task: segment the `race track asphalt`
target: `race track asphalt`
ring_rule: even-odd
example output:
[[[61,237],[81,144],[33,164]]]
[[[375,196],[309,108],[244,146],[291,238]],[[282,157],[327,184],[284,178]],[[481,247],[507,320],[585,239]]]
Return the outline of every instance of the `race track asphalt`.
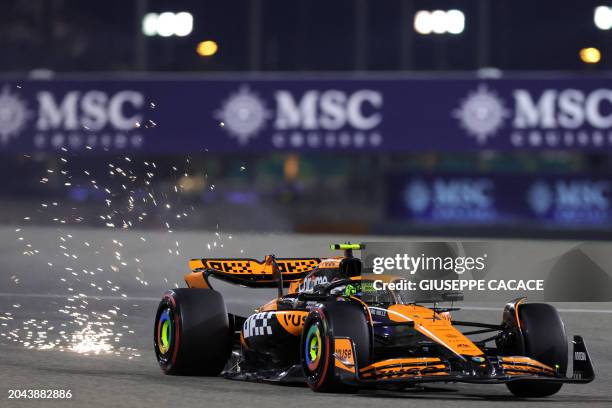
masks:
[[[0,406],[156,407],[161,406],[190,407],[319,407],[332,405],[358,407],[489,407],[493,406],[606,407],[612,407],[612,305],[608,303],[557,303],[569,334],[581,334],[585,338],[596,367],[597,379],[589,385],[567,385],[554,397],[541,400],[516,400],[503,386],[443,385],[398,391],[362,391],[354,395],[317,394],[302,386],[286,386],[234,381],[218,378],[164,376],[158,368],[152,349],[152,322],[158,299],[165,289],[181,283],[188,258],[211,256],[243,256],[261,258],[270,252],[279,256],[328,255],[327,244],[340,240],[375,240],[377,237],[348,237],[284,235],[252,235],[219,233],[127,231],[69,228],[65,229],[21,226],[0,228]],[[225,287],[222,290],[231,310],[244,313],[271,297],[272,293]],[[498,323],[505,299],[500,299],[499,304],[468,304],[468,309],[455,313],[456,318]],[[72,398],[61,400],[24,400],[8,399],[9,389],[71,389]],[[569,248],[574,244],[566,242],[548,242],[546,247]],[[531,249],[540,243],[533,242],[524,244]]]

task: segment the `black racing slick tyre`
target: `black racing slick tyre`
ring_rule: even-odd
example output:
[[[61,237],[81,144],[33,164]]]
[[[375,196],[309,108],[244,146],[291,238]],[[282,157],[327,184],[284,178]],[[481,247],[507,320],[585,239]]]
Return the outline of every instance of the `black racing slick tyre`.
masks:
[[[220,374],[231,353],[231,334],[228,316],[223,299],[219,292],[210,289],[190,288],[172,289],[165,293],[158,307],[155,320],[154,335],[154,347],[158,363],[165,374],[178,375],[198,375],[215,376]]]
[[[551,367],[556,368],[559,374],[565,375],[568,364],[568,346],[563,323],[557,311],[552,305],[534,303],[532,304],[522,304],[518,306],[518,315],[523,336],[525,355]],[[521,380],[507,383],[507,387],[515,396],[523,398],[538,398],[550,396],[558,392],[562,388],[562,383],[547,383],[538,381]]]
[[[358,389],[352,385],[341,383],[335,370],[334,337],[348,337],[353,341],[355,350],[355,361],[358,367],[363,367],[369,363],[371,350],[371,332],[369,324],[362,306],[351,302],[329,302],[314,310],[309,314],[305,322],[302,333],[300,350],[301,360],[307,384],[313,390],[317,392],[354,392]]]

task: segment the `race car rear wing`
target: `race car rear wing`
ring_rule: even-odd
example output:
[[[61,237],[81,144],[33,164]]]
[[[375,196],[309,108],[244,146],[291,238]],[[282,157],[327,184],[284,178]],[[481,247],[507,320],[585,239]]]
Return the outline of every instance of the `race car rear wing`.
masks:
[[[184,277],[188,287],[212,288],[209,281],[211,276],[229,283],[241,285],[246,287],[259,288],[289,287],[291,283],[302,279],[320,263],[320,258],[276,258],[270,254],[262,261],[247,258],[241,259],[216,258],[202,259],[193,259],[188,262],[192,272]]]

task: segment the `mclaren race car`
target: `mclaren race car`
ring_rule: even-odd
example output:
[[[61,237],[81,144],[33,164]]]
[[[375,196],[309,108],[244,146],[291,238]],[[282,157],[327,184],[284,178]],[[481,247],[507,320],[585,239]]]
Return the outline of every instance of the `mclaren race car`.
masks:
[[[505,383],[511,392],[518,397],[544,397],[557,393],[564,383],[588,383],[594,379],[594,370],[583,339],[579,336],[573,336],[573,373],[568,377],[568,346],[564,326],[555,308],[547,304],[526,303],[524,299],[513,300],[504,307],[500,324],[459,321],[451,318],[452,307],[443,308],[437,303],[427,305],[413,301],[410,291],[373,290],[372,277],[362,273],[362,261],[351,252],[364,247],[360,244],[335,244],[331,248],[345,251],[344,256],[329,259],[309,258],[277,258],[267,255],[262,262],[252,259],[195,259],[190,261],[191,272],[184,277],[188,287],[167,291],[160,303],[155,317],[154,342],[156,357],[165,374],[222,375],[229,378],[273,382],[305,382],[316,392],[348,392],[367,387],[406,387],[429,382]],[[250,288],[277,288],[279,295],[247,317],[228,313],[222,295],[210,286],[215,279]],[[461,293],[441,293],[441,301],[461,300]],[[377,274],[377,278],[393,282],[396,278]]]

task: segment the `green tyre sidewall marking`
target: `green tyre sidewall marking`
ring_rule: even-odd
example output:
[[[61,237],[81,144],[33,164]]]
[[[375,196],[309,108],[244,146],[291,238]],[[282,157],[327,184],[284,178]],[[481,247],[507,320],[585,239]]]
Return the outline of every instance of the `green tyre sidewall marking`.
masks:
[[[306,337],[305,348],[306,360],[308,368],[313,372],[315,372],[319,366],[321,360],[322,348],[322,341],[319,327],[317,324],[313,324],[309,329],[308,333]]]
[[[166,355],[170,351],[172,343],[172,322],[170,318],[170,310],[166,309],[161,313],[159,321],[160,327],[159,326],[158,345],[159,351],[162,355]]]

